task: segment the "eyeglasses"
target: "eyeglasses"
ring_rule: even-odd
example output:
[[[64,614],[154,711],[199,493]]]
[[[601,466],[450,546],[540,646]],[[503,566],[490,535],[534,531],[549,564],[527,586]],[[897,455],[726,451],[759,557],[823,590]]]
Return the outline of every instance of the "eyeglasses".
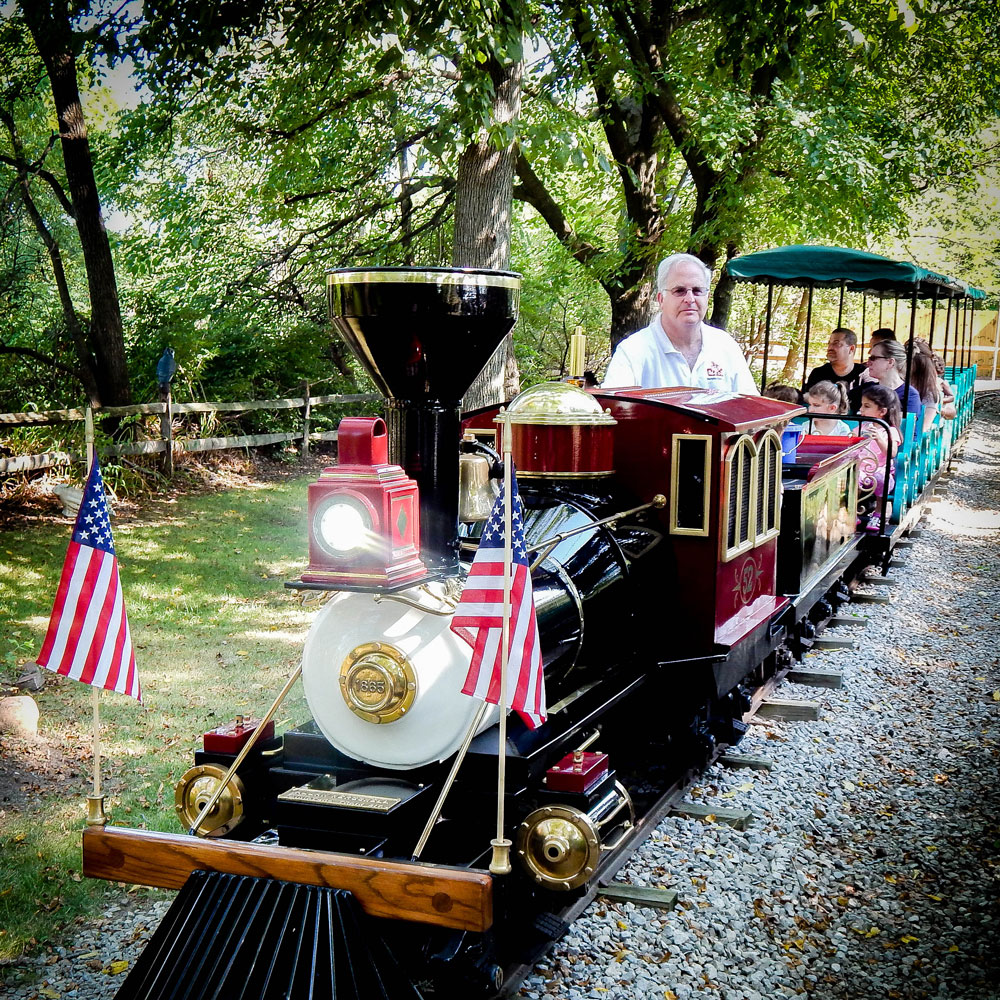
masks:
[[[870,354],[868,358],[869,361],[874,360],[889,360],[891,356],[883,355],[876,355]]]
[[[689,292],[697,297],[707,296],[708,292],[707,288],[696,286],[687,287],[680,286],[669,289],[670,294],[679,299],[684,298]]]

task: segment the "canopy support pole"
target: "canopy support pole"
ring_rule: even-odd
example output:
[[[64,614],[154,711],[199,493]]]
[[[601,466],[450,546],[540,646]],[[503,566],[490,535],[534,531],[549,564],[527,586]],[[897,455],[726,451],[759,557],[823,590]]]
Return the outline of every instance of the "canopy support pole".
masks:
[[[803,371],[802,384],[805,385],[807,378],[809,347],[810,336],[813,292],[813,286],[809,284],[808,289],[807,314],[806,320],[805,339],[803,354]]]
[[[946,312],[945,327],[944,342],[941,357],[947,365],[947,355],[950,327],[950,322],[952,307],[952,298],[950,294],[946,304]]]
[[[963,299],[962,326],[962,338],[960,356],[961,362],[961,366],[964,370],[968,366],[966,360],[966,347],[969,309],[968,308],[968,299]]]
[[[911,300],[910,326],[909,339],[907,346],[906,353],[907,360],[906,369],[905,386],[903,398],[903,416],[905,417],[908,411],[908,395],[911,383],[912,367],[912,357],[914,349],[914,343],[916,319],[917,292],[915,288]]]
[[[860,350],[858,356],[859,360],[864,357],[865,351],[866,310],[867,300],[867,293],[862,291],[861,298],[862,305],[861,322],[861,335]]]
[[[894,335],[898,330],[898,315],[899,297],[897,296],[894,301],[893,322],[893,327]]]
[[[840,285],[840,291],[838,313],[837,326],[838,328],[842,326],[845,289],[845,281],[843,279]]]
[[[935,296],[931,299],[932,306],[928,344],[932,353],[933,353],[933,346],[935,323],[936,317],[937,297]]]
[[[770,344],[771,316],[773,297],[773,282],[769,282],[766,311],[764,339],[764,348],[760,389],[762,395],[765,389],[766,384],[767,364]]]

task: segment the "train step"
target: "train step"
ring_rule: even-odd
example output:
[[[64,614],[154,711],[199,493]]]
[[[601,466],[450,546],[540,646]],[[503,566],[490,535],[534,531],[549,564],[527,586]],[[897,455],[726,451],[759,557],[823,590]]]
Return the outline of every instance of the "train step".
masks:
[[[344,890],[287,883],[271,879],[198,871],[192,872],[117,994],[115,1000],[208,1000],[213,997],[228,1000],[331,1000],[335,998],[366,1000],[421,1000],[421,995],[399,968],[353,896]]]

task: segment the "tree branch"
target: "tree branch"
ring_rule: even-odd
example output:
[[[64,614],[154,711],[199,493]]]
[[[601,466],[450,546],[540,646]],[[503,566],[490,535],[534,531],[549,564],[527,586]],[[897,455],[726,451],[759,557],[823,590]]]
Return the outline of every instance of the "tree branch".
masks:
[[[574,258],[582,264],[586,265],[602,253],[600,249],[581,239],[570,224],[559,206],[551,196],[538,176],[534,171],[522,151],[518,148],[515,164],[516,172],[522,183],[513,188],[513,197],[529,204],[535,209],[548,225],[550,229]]]
[[[31,358],[68,375],[83,382],[82,372],[77,368],[73,368],[49,356],[30,348],[0,343],[0,354],[15,355]]]

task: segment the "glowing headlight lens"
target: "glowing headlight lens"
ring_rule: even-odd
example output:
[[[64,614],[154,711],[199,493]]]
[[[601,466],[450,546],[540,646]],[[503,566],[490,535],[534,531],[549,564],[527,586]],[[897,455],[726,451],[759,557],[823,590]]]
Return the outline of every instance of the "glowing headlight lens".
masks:
[[[328,548],[337,552],[349,552],[364,545],[371,528],[368,518],[355,505],[344,502],[336,502],[329,505],[322,513],[319,519],[318,528],[323,541]]]

